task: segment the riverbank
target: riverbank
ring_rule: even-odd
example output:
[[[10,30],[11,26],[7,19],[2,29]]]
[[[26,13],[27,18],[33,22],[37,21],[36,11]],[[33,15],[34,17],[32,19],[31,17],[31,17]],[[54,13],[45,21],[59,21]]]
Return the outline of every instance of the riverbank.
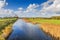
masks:
[[[18,19],[16,18],[0,18],[0,40],[5,40],[5,38],[7,38],[12,31],[12,29],[13,23]]]
[[[14,24],[11,24],[9,25],[3,30],[1,31],[3,32],[2,35],[5,39],[12,31],[12,25]]]
[[[60,25],[56,24],[45,23],[41,23],[43,24],[40,24],[41,28],[49,35],[51,36],[53,40],[60,40]]]
[[[12,31],[12,24],[11,24],[7,26],[6,27],[6,28],[2,30],[2,34],[0,36],[1,36],[0,40],[1,40],[4,39],[5,40],[5,38],[9,37],[8,36]],[[1,39],[1,38],[2,38],[3,39]]]
[[[28,19],[22,19],[25,20],[27,22],[29,22],[35,24],[39,24],[40,27],[38,28],[41,28],[46,34],[47,35],[53,38],[51,39],[53,40],[60,40],[60,20],[55,20],[51,19],[47,20],[49,19],[45,20],[47,19],[38,19],[34,18],[36,19],[32,19],[26,18]]]

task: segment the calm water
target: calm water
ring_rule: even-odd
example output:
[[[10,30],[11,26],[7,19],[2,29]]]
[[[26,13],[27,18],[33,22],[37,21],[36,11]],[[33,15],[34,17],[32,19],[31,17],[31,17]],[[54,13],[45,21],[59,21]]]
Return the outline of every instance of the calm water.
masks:
[[[13,26],[13,31],[9,37],[8,40],[51,40],[51,38],[45,35],[43,31],[37,27],[39,27],[40,26],[29,23],[27,23],[21,19],[20,19],[16,21]]]

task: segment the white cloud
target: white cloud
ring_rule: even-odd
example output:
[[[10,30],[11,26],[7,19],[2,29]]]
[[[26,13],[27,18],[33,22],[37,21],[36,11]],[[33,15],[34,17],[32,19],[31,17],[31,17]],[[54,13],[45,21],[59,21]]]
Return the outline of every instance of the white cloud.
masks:
[[[4,0],[0,0],[0,8],[4,7],[5,5],[5,1],[7,0],[2,1]]]
[[[51,14],[50,13],[52,13],[50,12],[50,13],[47,12],[48,10],[46,10],[48,6],[49,7],[50,5],[48,4],[50,2],[48,1],[47,3],[46,2],[40,5],[37,4],[31,4],[26,8],[26,10],[23,9],[15,12],[19,17],[51,17]],[[40,10],[38,8],[40,8],[40,6],[42,6],[42,9]],[[50,1],[51,2],[51,1]],[[46,5],[47,4],[47,5]],[[21,8],[20,9],[21,9]],[[23,10],[23,11],[22,11]],[[47,13],[48,13],[48,14]]]
[[[23,8],[19,7],[21,8],[18,8],[19,11],[23,11]]]
[[[40,11],[41,14],[43,14],[44,16],[51,17],[51,16],[60,16],[60,0],[54,0],[52,1],[52,0],[47,1],[47,2],[43,3],[42,5],[43,5],[43,8]],[[48,4],[48,2],[53,2],[53,4],[50,5]],[[46,5],[44,6],[44,5]],[[48,5],[47,5],[48,4]],[[48,5],[49,5],[49,6]]]
[[[0,9],[0,17],[14,17],[15,15],[14,16],[14,11],[9,9]]]
[[[27,7],[26,12],[30,12],[35,11],[36,8],[40,6],[36,4],[31,4]]]
[[[7,1],[6,0],[0,0],[0,17],[11,17],[15,16],[14,13],[14,11],[9,9],[4,9],[5,6],[9,4],[5,2]]]
[[[8,5],[8,3],[4,2],[7,0],[1,2],[0,0],[0,5],[1,3],[0,8],[0,16],[4,16],[2,15],[9,17],[9,16],[13,16],[17,15],[19,17],[47,17],[56,16],[60,16],[60,0],[48,0],[48,1],[41,4],[42,5],[35,4],[31,4],[25,9],[20,7],[20,9],[19,7],[17,11],[15,11],[8,9],[6,9],[2,8],[6,5]]]
[[[26,9],[25,11],[23,8],[18,8],[21,9],[15,12],[19,17],[38,17],[38,13],[36,12],[38,12],[37,7],[39,7],[39,5],[35,4],[30,4]]]

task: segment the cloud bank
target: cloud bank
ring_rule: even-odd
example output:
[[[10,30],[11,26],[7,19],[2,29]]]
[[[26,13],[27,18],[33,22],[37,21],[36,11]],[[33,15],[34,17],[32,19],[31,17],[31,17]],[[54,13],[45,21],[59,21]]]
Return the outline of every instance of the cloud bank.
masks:
[[[11,17],[16,16],[12,13],[14,13],[13,10],[8,9],[4,9],[5,6],[9,4],[5,2],[7,1],[6,0],[2,1],[4,0],[0,0],[0,17]]]
[[[0,5],[1,3],[0,8],[0,17],[13,17],[17,15],[19,17],[49,17],[56,16],[60,16],[60,0],[48,0],[48,1],[41,4],[30,4],[26,9],[19,7],[21,8],[17,8],[19,9],[15,11],[10,9],[4,9],[4,5],[5,6],[10,4],[6,3],[6,0],[2,1],[0,1]]]

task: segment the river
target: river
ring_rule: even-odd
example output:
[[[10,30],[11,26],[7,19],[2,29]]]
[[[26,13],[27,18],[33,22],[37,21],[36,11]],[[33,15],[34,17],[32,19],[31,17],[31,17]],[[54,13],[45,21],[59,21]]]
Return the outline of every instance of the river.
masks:
[[[43,31],[41,30],[37,24],[28,23],[21,19],[18,19],[13,25],[13,31],[9,37],[8,40],[51,40],[51,38],[49,36],[45,35]]]

